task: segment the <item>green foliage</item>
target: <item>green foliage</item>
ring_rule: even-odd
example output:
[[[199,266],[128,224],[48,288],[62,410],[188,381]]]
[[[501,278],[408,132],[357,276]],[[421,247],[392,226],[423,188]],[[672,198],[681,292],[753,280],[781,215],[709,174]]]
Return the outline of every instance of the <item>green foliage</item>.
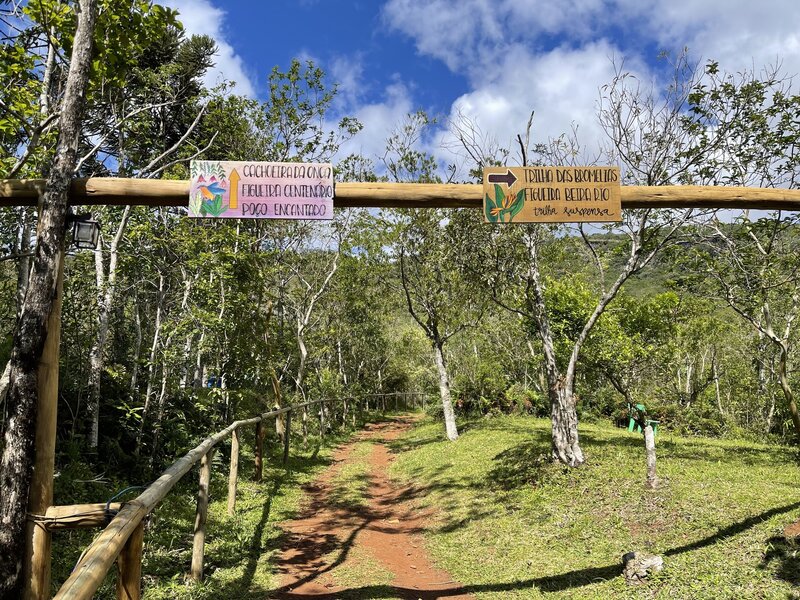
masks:
[[[396,182],[439,183],[441,180],[438,174],[438,165],[434,156],[420,149],[422,142],[426,139],[426,135],[437,121],[421,109],[416,112],[407,115],[403,121],[390,135],[386,142],[386,148],[382,161],[388,173],[389,179]]]
[[[231,94],[225,86],[211,98],[200,127],[199,142],[204,146],[213,140],[213,144],[205,157],[216,160],[289,161],[324,162],[330,160],[342,143],[360,131],[362,125],[353,117],[342,117],[333,129],[328,130],[325,126],[337,89],[327,84],[323,70],[311,61],[302,62],[294,58],[285,72],[275,66],[268,77],[268,99],[263,102]]]

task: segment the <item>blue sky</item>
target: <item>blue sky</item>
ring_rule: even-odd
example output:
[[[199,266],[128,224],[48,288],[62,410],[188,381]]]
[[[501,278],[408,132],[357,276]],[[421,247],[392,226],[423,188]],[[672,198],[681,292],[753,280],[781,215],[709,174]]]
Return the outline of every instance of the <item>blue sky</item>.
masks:
[[[675,54],[687,46],[694,60],[718,59],[724,69],[735,72],[781,62],[786,74],[800,73],[800,3],[796,0],[497,0],[306,0],[286,1],[204,0],[161,0],[178,9],[188,32],[213,34],[220,48],[216,70],[208,76],[210,83],[223,78],[237,82],[239,92],[263,99],[267,74],[276,65],[284,69],[294,57],[315,60],[341,88],[337,112],[357,116],[364,124],[364,131],[348,144],[344,152],[358,151],[375,160],[380,155],[385,139],[406,113],[421,108],[442,118],[440,127],[421,143],[448,163],[460,160],[448,152],[447,120],[460,113],[468,115],[484,133],[506,147],[524,129],[531,111],[535,111],[533,137],[541,142],[577,126],[582,141],[590,147],[603,137],[595,119],[600,87],[613,77],[615,60],[647,85],[664,77],[664,62],[656,58],[662,50]]]

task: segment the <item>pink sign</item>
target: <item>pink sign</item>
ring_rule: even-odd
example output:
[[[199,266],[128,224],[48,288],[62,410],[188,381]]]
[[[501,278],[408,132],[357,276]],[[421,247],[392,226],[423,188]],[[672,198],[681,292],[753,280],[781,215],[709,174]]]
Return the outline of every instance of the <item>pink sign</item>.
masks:
[[[333,171],[330,163],[284,163],[233,161],[191,161],[191,180],[189,202],[189,216],[209,218],[251,218],[328,220],[333,218]]]

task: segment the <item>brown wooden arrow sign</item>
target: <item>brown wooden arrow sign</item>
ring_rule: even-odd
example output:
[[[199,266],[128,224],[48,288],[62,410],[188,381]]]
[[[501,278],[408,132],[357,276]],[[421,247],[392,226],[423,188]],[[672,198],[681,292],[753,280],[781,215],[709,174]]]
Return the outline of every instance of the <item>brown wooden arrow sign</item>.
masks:
[[[495,223],[545,222],[621,222],[621,202],[620,175],[618,167],[537,167],[489,167],[484,170],[483,199],[484,218],[486,222]]]

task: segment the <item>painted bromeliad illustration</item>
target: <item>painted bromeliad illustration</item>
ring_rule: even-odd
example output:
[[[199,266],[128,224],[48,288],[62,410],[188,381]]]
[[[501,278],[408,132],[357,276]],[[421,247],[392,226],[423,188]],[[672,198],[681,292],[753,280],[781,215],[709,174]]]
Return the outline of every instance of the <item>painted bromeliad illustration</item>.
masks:
[[[510,191],[507,195],[499,184],[494,184],[495,199],[493,200],[489,194],[486,194],[485,203],[485,215],[488,222],[495,223],[508,223],[512,222],[514,217],[521,211],[524,205],[525,193],[524,189],[519,190],[516,194]],[[507,215],[506,219],[503,218]]]

